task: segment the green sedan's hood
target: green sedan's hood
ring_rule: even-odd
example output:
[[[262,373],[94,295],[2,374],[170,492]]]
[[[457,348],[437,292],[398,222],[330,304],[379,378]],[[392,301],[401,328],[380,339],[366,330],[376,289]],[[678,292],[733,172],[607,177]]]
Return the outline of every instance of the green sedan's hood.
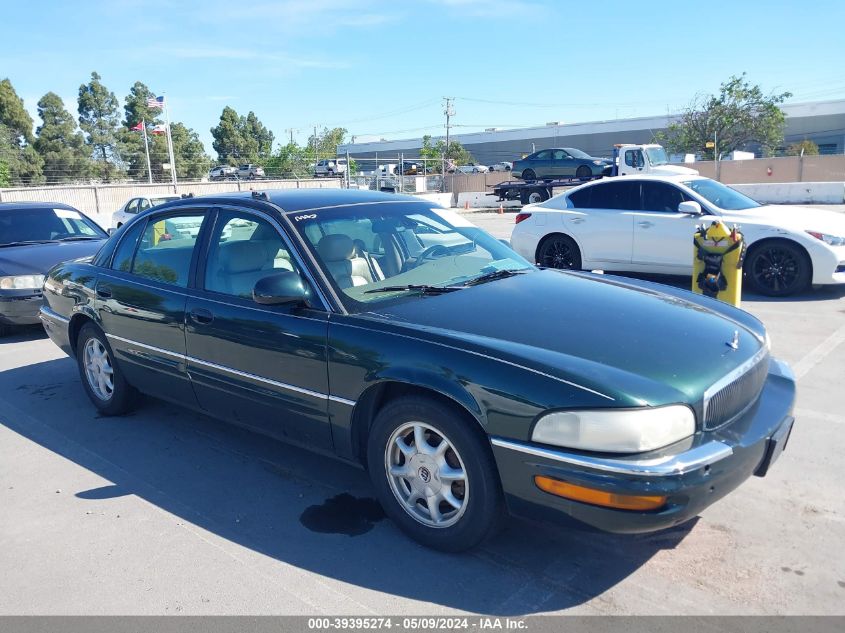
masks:
[[[760,351],[766,333],[761,323],[748,314],[729,305],[666,286],[599,275],[545,270],[493,281],[448,294],[415,298],[366,315],[420,331],[426,338],[442,338],[450,344],[572,381],[613,397],[617,402],[659,404],[671,401],[699,402],[704,390]]]

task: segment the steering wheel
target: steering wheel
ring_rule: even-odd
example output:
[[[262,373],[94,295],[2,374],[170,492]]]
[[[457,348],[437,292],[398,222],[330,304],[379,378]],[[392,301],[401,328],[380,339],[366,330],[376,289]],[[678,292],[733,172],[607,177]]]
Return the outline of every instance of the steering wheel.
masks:
[[[439,254],[441,256],[449,253],[449,249],[445,246],[441,244],[436,244],[425,249],[417,256],[415,266],[421,265],[426,259],[430,259]]]

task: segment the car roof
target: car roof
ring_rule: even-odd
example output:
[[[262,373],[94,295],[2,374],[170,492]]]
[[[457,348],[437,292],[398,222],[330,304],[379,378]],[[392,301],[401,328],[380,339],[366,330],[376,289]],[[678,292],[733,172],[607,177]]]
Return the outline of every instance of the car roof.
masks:
[[[57,208],[78,211],[75,207],[64,203],[47,201],[43,202],[37,201],[22,201],[18,202],[0,202],[0,210],[20,210],[36,208]]]
[[[692,180],[711,180],[703,176],[690,174],[689,175],[679,174],[669,175],[647,174],[633,174],[613,177],[607,177],[588,182],[568,190],[565,194],[569,194],[582,189],[598,185],[602,183],[632,180],[651,181],[674,183],[680,183]]]
[[[194,204],[199,200],[210,203],[230,204],[234,201],[246,202],[249,206],[269,202],[281,208],[282,212],[294,212],[328,207],[358,204],[394,202],[428,202],[422,198],[413,196],[366,190],[331,188],[313,188],[311,189],[272,189],[221,193],[180,199],[157,207],[156,210]],[[266,194],[266,198],[257,194]]]

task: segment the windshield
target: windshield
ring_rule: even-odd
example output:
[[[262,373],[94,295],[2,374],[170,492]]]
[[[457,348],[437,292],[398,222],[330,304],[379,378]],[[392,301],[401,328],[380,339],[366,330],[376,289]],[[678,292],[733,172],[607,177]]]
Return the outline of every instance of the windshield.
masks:
[[[654,147],[652,148],[645,148],[645,151],[652,165],[659,166],[668,164],[668,158],[664,148],[662,147]]]
[[[330,208],[323,210],[292,212],[287,216],[302,235],[348,310],[355,312],[369,309],[370,305],[397,300],[416,299],[425,294],[419,290],[446,288],[453,290],[470,288],[466,284],[492,273],[491,280],[503,271],[534,271],[533,266],[503,243],[472,224],[453,211],[432,207],[422,202],[391,202],[378,204],[365,204]]]
[[[574,158],[587,159],[592,158],[590,155],[578,149],[574,148],[562,148],[567,152]]]
[[[702,178],[683,182],[684,185],[692,190],[720,209],[727,210],[741,210],[760,207],[759,203],[733,189],[726,186],[721,183],[710,179]]]
[[[22,242],[42,242],[77,239],[95,238],[99,239],[107,237],[104,231],[76,210],[68,209],[40,208],[36,207],[0,210],[0,245]]]

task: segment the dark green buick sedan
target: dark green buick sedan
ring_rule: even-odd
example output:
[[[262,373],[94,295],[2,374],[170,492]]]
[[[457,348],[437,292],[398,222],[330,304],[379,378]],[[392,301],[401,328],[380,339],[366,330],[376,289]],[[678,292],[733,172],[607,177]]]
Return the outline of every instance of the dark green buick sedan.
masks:
[[[412,537],[429,546],[454,552],[472,547],[494,531],[505,513],[554,520],[569,518],[613,532],[647,532],[672,526],[691,518],[753,475],[763,476],[785,446],[793,424],[794,378],[786,365],[770,356],[766,329],[751,315],[720,302],[669,287],[573,271],[541,270],[457,214],[416,198],[364,191],[321,189],[259,192],[178,200],[139,215],[120,228],[92,259],[61,264],[48,273],[41,316],[50,338],[77,360],[84,390],[103,415],[123,415],[143,392],[360,465],[369,471],[376,493],[389,516]]]

